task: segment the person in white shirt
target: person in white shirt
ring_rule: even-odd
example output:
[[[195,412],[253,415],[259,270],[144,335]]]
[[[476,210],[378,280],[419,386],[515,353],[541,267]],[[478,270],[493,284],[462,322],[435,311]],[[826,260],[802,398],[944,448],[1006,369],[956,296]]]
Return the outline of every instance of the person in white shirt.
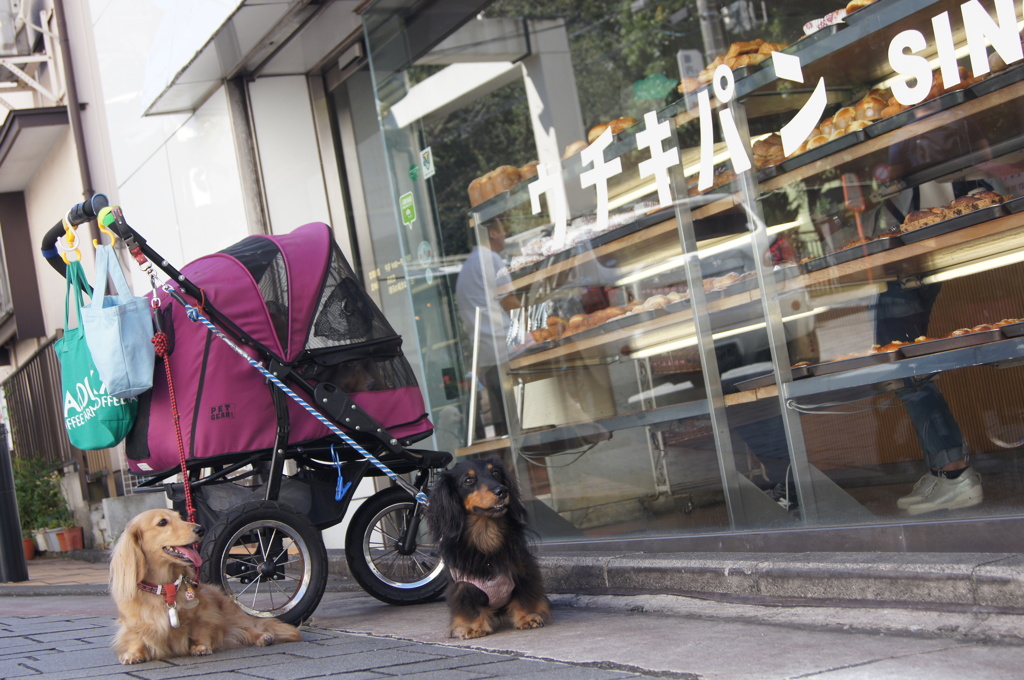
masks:
[[[505,248],[506,230],[501,220],[495,219],[487,225],[488,241],[475,247],[465,261],[456,282],[456,299],[458,312],[470,339],[478,334],[479,342],[476,368],[480,382],[487,391],[490,405],[491,420],[497,436],[506,435],[507,431],[498,360],[505,350],[509,326],[509,311],[519,307],[519,302],[512,294],[500,299],[493,296],[493,290],[510,282],[508,270],[500,254]],[[483,436],[482,422],[478,412],[476,428],[478,439]],[[488,279],[496,282],[490,293],[486,284]],[[480,309],[478,329],[477,327],[477,309]]]

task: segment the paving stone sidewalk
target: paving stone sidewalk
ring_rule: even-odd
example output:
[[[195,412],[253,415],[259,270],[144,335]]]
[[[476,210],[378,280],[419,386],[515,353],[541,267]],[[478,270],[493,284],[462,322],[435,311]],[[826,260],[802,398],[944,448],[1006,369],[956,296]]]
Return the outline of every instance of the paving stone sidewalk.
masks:
[[[523,677],[533,680],[613,680],[621,678],[661,677],[691,678],[687,673],[651,676],[637,672],[605,668],[591,664],[578,665],[523,658],[515,655],[483,652],[472,649],[345,633],[317,628],[303,628],[303,641],[262,648],[251,648],[223,651],[207,657],[190,657],[125,666],[119,664],[109,642],[116,628],[110,617],[18,617],[0,614],[0,679],[41,678],[48,680],[169,680],[173,678],[294,680],[339,677],[355,680],[414,677],[420,680],[464,680]]]

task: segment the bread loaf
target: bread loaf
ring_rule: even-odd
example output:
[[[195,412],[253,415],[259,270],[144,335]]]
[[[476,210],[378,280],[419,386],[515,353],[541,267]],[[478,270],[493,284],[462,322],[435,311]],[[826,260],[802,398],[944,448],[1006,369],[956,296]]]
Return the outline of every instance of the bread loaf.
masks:
[[[486,185],[482,177],[478,177],[471,182],[468,188],[469,199],[472,207],[474,207],[486,201],[490,197],[486,193]]]
[[[519,168],[519,181],[524,181],[537,175],[537,166],[539,165],[539,161],[533,160]]]
[[[856,120],[865,121],[872,121],[880,119],[882,116],[881,112],[886,107],[886,102],[882,99],[876,96],[867,96],[855,105]]]
[[[628,116],[615,119],[608,124],[611,129],[613,134],[618,134],[638,123],[637,119]]]
[[[912,212],[908,215],[901,226],[901,231],[910,231],[934,224],[943,220],[946,212],[942,209],[926,209]]]
[[[898,103],[890,104],[881,110],[881,118],[887,118],[887,117],[901,113],[906,108]]]
[[[587,141],[579,140],[569,144],[564,151],[562,159],[566,159],[578,153],[589,145]]]
[[[846,127],[857,118],[857,114],[855,108],[851,107],[845,107],[837,111],[833,118],[833,125],[834,129],[845,130]]]
[[[702,83],[698,78],[684,77],[676,89],[681,93],[690,93],[699,89]]]
[[[583,314],[576,314],[569,318],[565,334],[570,335],[583,330],[587,315]]]
[[[587,139],[588,143],[592,143],[600,137],[605,131],[609,126],[606,124],[600,124],[592,127],[588,132]]]
[[[807,141],[807,150],[811,150],[828,142],[830,139],[822,134],[817,136],[813,137]]]
[[[513,166],[504,165],[498,167],[490,173],[489,186],[492,191],[492,196],[510,189],[520,181],[519,169]]]
[[[846,12],[848,15],[858,10],[868,6],[872,4],[876,0],[850,0],[846,7]]]

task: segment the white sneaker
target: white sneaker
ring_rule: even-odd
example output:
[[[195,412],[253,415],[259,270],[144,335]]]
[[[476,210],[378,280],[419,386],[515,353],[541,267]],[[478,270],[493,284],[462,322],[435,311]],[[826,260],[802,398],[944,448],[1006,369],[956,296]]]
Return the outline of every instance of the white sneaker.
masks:
[[[905,509],[924,500],[932,490],[940,478],[930,472],[919,479],[915,484],[910,494],[899,498],[896,502],[897,507],[901,509]]]
[[[958,478],[950,479],[940,476],[924,499],[906,508],[908,513],[913,515],[942,510],[960,509],[974,506],[982,503],[983,497],[980,475],[968,466]]]

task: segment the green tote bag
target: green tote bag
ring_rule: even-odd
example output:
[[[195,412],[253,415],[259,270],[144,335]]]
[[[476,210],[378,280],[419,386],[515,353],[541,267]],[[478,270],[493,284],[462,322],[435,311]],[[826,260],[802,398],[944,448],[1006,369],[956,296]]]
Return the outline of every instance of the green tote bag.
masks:
[[[60,362],[64,419],[71,444],[79,449],[88,450],[108,448],[121,442],[132,428],[138,409],[137,398],[122,399],[109,394],[96,369],[81,326],[82,291],[87,279],[78,260],[68,263],[66,278],[65,328],[63,337],[55,343],[55,352]],[[69,305],[74,298],[78,324],[76,328],[69,328]]]

